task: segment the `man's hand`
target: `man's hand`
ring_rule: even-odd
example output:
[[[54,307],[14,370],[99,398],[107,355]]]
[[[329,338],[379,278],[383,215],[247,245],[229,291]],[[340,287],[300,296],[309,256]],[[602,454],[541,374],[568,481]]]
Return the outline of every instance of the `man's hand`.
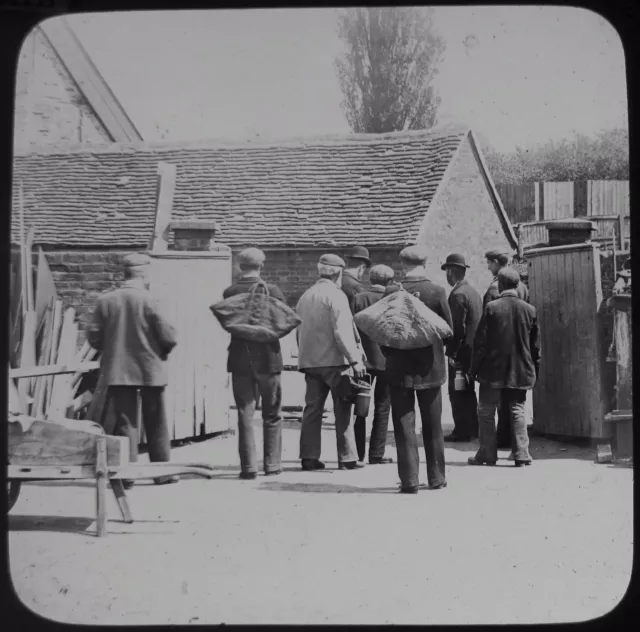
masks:
[[[353,368],[354,376],[359,378],[363,377],[366,373],[366,369],[365,365],[361,362],[356,362],[358,363],[354,364],[352,368]]]

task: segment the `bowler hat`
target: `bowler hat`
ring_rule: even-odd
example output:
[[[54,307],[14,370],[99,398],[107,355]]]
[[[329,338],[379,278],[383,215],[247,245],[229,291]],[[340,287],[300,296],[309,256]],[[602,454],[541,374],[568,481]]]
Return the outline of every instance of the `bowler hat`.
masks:
[[[124,257],[123,262],[125,268],[130,268],[143,266],[151,264],[151,259],[149,256],[142,253],[134,253]]]
[[[354,246],[345,254],[348,258],[361,260],[365,262],[369,267],[371,264],[371,260],[369,256],[369,252],[367,248],[360,246]]]
[[[252,266],[259,266],[263,264],[265,260],[265,256],[264,252],[256,248],[248,248],[238,253],[238,265],[251,267]]]
[[[441,270],[444,270],[452,266],[464,268],[469,268],[470,266],[466,264],[465,257],[461,254],[457,253],[453,253],[448,255],[445,262],[441,267]]]
[[[320,257],[319,262],[320,264],[343,268],[345,267],[345,263],[343,259],[337,255],[333,254],[324,254]]]

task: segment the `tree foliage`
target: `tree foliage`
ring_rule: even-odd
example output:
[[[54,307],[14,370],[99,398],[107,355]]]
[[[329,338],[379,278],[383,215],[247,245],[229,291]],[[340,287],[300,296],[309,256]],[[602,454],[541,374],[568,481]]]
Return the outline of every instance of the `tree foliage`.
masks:
[[[431,84],[445,51],[444,41],[433,31],[432,10],[427,8],[399,7],[380,8],[366,7],[345,9],[338,14],[338,34],[345,47],[345,54],[334,62],[343,95],[342,106],[350,126],[355,133],[380,133],[405,130],[428,129],[435,125],[440,99]]]
[[[517,184],[537,182],[589,180],[629,180],[629,143],[628,130],[621,127],[602,131],[591,137],[577,133],[574,138],[548,142],[535,148],[525,149],[518,146],[514,152],[506,154],[487,149],[485,155],[489,169],[495,182],[509,184]]]

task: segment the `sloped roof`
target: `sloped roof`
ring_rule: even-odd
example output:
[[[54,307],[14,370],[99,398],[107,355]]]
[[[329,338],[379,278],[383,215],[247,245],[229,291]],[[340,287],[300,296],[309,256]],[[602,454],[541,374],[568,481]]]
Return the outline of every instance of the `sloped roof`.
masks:
[[[115,142],[141,141],[142,137],[116,97],[94,64],[69,24],[64,17],[55,17],[39,24],[39,28],[66,69],[69,75],[111,138]]]
[[[252,144],[222,145],[213,143],[110,145],[100,149],[52,150],[15,157],[14,205],[17,209],[19,181],[24,181],[25,222],[36,227],[36,242],[49,245],[109,247],[146,246],[154,228],[158,161],[177,164],[177,177],[172,219],[205,219],[217,221],[221,229],[219,240],[229,245],[292,246],[349,246],[357,242],[372,246],[400,246],[413,242],[448,165],[468,131],[457,131],[396,133],[383,135],[361,135],[277,144]],[[17,238],[18,226],[12,226],[12,239]]]

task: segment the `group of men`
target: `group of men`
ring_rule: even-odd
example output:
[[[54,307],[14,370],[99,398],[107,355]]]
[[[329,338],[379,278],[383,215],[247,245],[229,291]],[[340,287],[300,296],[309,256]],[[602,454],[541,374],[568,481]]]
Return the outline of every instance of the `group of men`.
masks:
[[[488,268],[495,276],[483,299],[464,277],[469,266],[461,254],[451,254],[441,266],[452,289],[449,294],[426,276],[427,251],[421,246],[408,246],[399,254],[404,276],[397,283],[392,267],[372,264],[367,248],[355,246],[344,259],[334,254],[322,254],[317,265],[319,280],[300,297],[295,308],[302,322],[296,331],[298,346],[298,369],[305,375],[306,388],[300,438],[300,466],[306,471],[326,469],[321,459],[322,418],[328,394],[332,394],[339,470],[355,470],[366,466],[366,418],[353,416],[352,405],[341,389],[346,380],[370,376],[374,384],[374,409],[368,461],[373,465],[393,462],[384,456],[390,415],[393,423],[401,492],[416,494],[419,488],[419,452],[415,426],[415,402],[420,410],[429,489],[446,488],[444,441],[481,440],[477,454],[468,460],[470,465],[495,465],[498,449],[511,448],[516,466],[531,464],[524,407],[526,391],[534,387],[541,362],[535,309],[527,303],[528,293],[504,252],[486,252]],[[168,461],[170,445],[162,394],[166,381],[164,362],[176,343],[175,332],[148,291],[148,258],[134,254],[125,260],[126,285],[99,298],[88,337],[91,345],[102,352],[101,366],[108,384],[108,399],[115,413],[114,433],[130,437],[132,461],[138,458],[135,413],[136,390],[141,392],[143,421],[148,440],[150,461]],[[241,478],[254,479],[259,473],[253,420],[258,396],[262,402],[264,475],[273,476],[282,472],[282,354],[279,342],[255,342],[231,336],[227,365],[237,409]],[[454,336],[423,348],[406,350],[382,347],[358,330],[353,316],[400,289],[409,292],[449,324]],[[224,298],[247,292],[260,280],[266,255],[254,247],[238,254],[239,280],[224,291]],[[451,436],[443,437],[441,387],[448,382],[455,427]],[[267,284],[271,297],[286,301],[278,286]],[[178,477],[164,477],[156,483],[175,482]],[[480,382],[479,403],[475,391],[475,381]],[[495,422],[496,408],[500,411],[497,433]],[[362,284],[368,269],[370,286]]]

